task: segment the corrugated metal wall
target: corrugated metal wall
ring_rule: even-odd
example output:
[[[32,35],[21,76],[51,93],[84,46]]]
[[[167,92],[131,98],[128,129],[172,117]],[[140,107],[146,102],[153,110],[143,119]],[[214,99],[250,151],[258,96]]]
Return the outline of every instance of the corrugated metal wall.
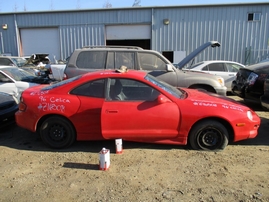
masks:
[[[184,51],[188,54],[202,44],[210,40],[218,40],[221,44],[221,48],[212,49],[208,49],[198,56],[196,61],[218,59],[231,60],[246,64],[247,63],[255,63],[268,55],[269,51],[269,4],[263,3],[258,4],[243,4],[190,6],[168,7],[138,7],[118,9],[85,10],[63,11],[37,12],[26,12],[11,14],[0,14],[0,23],[9,25],[8,30],[0,30],[1,37],[3,44],[0,43],[4,48],[4,52],[14,55],[18,55],[18,47],[16,35],[16,25],[18,29],[27,28],[58,27],[61,43],[61,57],[63,59],[69,56],[75,48],[79,48],[86,45],[105,45],[105,25],[144,24],[152,24],[152,36],[151,43],[152,49],[160,52],[165,51]],[[261,13],[261,21],[255,22],[248,22],[248,13],[257,12]],[[166,26],[163,22],[163,19],[169,19],[170,23]],[[248,57],[245,55],[248,50]]]
[[[208,49],[197,57],[197,61],[216,59],[237,61],[238,62],[246,64],[250,58],[251,63],[253,63],[269,53],[269,21],[268,17],[269,11],[269,4],[265,5],[239,6],[225,6],[217,7],[213,6],[203,7],[188,7],[181,9],[174,8],[158,9],[154,11],[154,24],[155,26],[153,34],[154,41],[154,45],[153,49],[160,50],[183,50],[187,51],[187,54],[203,43],[210,40],[216,40],[221,43],[221,47],[214,50]],[[253,22],[248,22],[248,13],[252,12],[257,12],[261,13],[261,21]],[[251,54],[249,59],[245,57],[246,48],[251,49]],[[165,18],[170,20],[169,25],[165,25],[161,22]]]

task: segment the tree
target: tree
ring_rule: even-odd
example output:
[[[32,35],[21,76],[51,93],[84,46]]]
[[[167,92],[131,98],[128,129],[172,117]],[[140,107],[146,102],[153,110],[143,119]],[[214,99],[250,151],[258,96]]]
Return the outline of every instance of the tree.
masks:
[[[54,0],[51,0],[50,9],[50,10],[54,10],[53,1]]]
[[[13,11],[16,12],[18,11],[18,8],[17,3],[15,3]]]
[[[80,9],[81,8],[80,1],[81,0],[77,0],[77,4],[76,9]]]
[[[141,5],[140,6],[141,0],[135,0],[133,4],[133,7],[140,7]]]
[[[108,1],[110,0],[108,0],[104,3],[103,8],[112,8],[112,4]]]

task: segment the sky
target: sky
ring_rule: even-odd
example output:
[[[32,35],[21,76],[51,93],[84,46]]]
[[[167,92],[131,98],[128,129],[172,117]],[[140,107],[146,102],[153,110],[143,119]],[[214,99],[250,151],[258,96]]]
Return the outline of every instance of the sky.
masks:
[[[108,3],[114,8],[128,7],[132,7],[135,1],[139,1],[139,0],[0,0],[0,13],[11,12],[35,11],[45,11],[56,10],[54,11],[63,10],[86,9],[93,9],[104,8],[104,5]],[[268,2],[268,0],[201,0],[144,0],[140,0],[140,4],[142,6],[161,6],[182,5],[209,4],[242,3]]]

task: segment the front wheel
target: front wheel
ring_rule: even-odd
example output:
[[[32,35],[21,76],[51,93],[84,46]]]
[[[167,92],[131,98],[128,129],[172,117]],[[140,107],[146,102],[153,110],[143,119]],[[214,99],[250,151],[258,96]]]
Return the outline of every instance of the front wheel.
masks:
[[[56,116],[52,116],[54,117],[50,117],[43,121],[43,122],[40,127],[39,131],[42,141],[47,145],[52,148],[60,149],[61,148],[67,147],[74,143],[74,142],[76,138],[76,134],[75,130],[70,122],[66,119],[62,117]]]
[[[210,151],[222,150],[228,145],[228,141],[229,137],[227,129],[219,121],[211,120],[205,120],[196,124],[191,130],[189,136],[189,142],[191,146],[193,149],[202,150],[212,150]]]

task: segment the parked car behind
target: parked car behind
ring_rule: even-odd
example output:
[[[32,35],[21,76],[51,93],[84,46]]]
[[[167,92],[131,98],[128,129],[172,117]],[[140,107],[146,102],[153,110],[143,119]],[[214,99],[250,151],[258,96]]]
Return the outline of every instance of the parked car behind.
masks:
[[[265,63],[260,63],[245,67],[246,68],[240,68],[240,69],[237,74],[236,78],[232,83],[232,92],[236,95],[242,98],[247,102],[252,102],[258,104],[260,104],[260,98],[264,93],[264,84],[265,80],[269,74],[269,62],[263,62]]]
[[[45,78],[50,78],[51,71],[50,66],[50,61],[48,57],[49,54],[33,54],[26,59],[26,57],[12,56],[0,56],[0,65],[3,66],[16,66],[22,69],[38,76],[41,76]]]
[[[131,141],[185,145],[189,142],[193,149],[206,150],[220,150],[225,148],[229,141],[233,142],[256,137],[260,123],[260,119],[254,111],[229,98],[211,93],[205,93],[197,90],[184,88],[185,89],[176,88],[143,71],[103,70],[82,75],[47,86],[38,86],[27,89],[23,92],[21,101],[19,105],[19,110],[16,114],[16,121],[18,125],[33,132],[39,132],[44,144],[54,148],[61,148],[70,146],[76,140],[98,140],[122,138],[124,140]]]
[[[227,87],[227,91],[231,92],[231,85],[233,80],[235,80],[237,72],[238,72],[240,68],[244,68],[245,66],[242,64],[235,62],[231,61],[215,60],[212,60],[208,61],[203,61],[190,66],[182,70],[200,71],[211,74],[223,77],[224,78],[225,86]]]
[[[40,84],[47,84],[51,82],[50,80],[42,77],[37,76],[17,67],[7,66],[0,66],[0,92],[4,92],[14,96],[15,98],[19,100],[21,95],[22,91],[32,86]]]
[[[264,87],[264,93],[261,97],[260,99],[262,107],[263,107],[268,110],[269,110],[269,76],[267,76],[266,80],[265,78]]]
[[[0,92],[0,129],[1,129],[13,123],[15,123],[15,114],[17,110],[18,112],[18,104],[17,99],[12,96],[6,93]]]
[[[184,72],[177,68],[166,58],[157,51],[147,50],[137,47],[119,46],[121,47],[109,46],[94,46],[92,47],[86,47],[74,50],[69,59],[64,71],[65,78],[71,78],[78,75],[99,70],[108,69],[116,69],[122,66],[122,65],[135,70],[145,71],[161,80],[166,82],[173,86],[180,87],[185,87],[195,89],[201,89],[222,95],[226,95],[227,88],[225,86],[223,77],[203,73],[201,72]],[[180,62],[179,65],[183,67],[198,54],[206,48],[211,47],[216,47],[220,46],[220,43],[216,41],[211,41],[204,44],[199,47]]]
[[[0,65],[3,66],[13,66],[22,67],[27,61],[24,57],[14,56],[0,56]]]

